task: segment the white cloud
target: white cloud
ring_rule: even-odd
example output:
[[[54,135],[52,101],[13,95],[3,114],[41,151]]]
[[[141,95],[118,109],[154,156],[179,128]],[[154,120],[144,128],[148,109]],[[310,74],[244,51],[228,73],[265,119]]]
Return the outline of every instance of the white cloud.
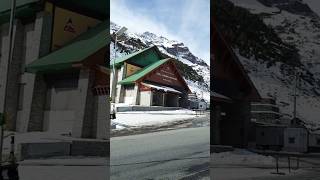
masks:
[[[147,31],[166,37],[173,40],[177,40],[182,42],[186,44],[195,55],[203,59],[208,63],[210,59],[210,36],[209,38],[210,28],[209,7],[207,7],[208,12],[203,12],[209,4],[209,0],[189,0],[188,2],[181,6],[181,9],[177,10],[177,16],[180,16],[180,24],[176,24],[178,30],[174,32],[169,31],[172,29],[161,22],[155,22],[154,18],[149,17],[142,13],[134,10],[127,6],[123,0],[112,0],[110,4],[111,12],[110,17],[112,21],[120,25],[125,26],[134,32],[141,33]],[[160,3],[158,7],[166,11],[164,5],[160,6]]]

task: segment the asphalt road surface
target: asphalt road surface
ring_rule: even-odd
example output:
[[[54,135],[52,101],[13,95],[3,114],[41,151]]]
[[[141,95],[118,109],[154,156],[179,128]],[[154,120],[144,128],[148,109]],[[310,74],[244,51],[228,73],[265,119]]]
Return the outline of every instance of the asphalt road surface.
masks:
[[[268,165],[258,164],[253,164],[249,165],[244,163],[245,164],[222,164],[216,165],[218,164],[212,164],[210,170],[212,180],[320,180],[320,158],[300,158],[300,168],[297,170],[293,159],[291,166],[292,168],[290,173],[287,164],[283,158],[279,160],[286,163],[281,163],[278,175],[276,172],[276,168]]]
[[[110,167],[111,179],[182,179],[209,179],[209,163],[210,157],[209,153],[210,129],[207,125],[206,127],[189,128],[151,133],[136,135],[111,138],[111,148]]]

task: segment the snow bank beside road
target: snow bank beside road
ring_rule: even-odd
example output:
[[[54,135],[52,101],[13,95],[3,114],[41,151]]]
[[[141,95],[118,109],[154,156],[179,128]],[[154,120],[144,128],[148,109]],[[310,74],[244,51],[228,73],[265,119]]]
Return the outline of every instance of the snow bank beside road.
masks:
[[[140,111],[122,112],[118,112],[116,116],[116,119],[112,120],[112,123],[117,125],[117,129],[122,127],[129,126],[129,127],[144,126],[156,125],[159,124],[183,120],[196,118],[198,116],[195,111],[190,110],[186,109],[180,109],[182,110],[178,110],[156,111]],[[205,115],[201,115],[199,116],[203,116]]]
[[[236,149],[235,151],[219,153],[215,153],[211,154],[211,161],[215,164],[242,164],[251,165],[249,164],[255,165],[259,164],[260,165],[274,165],[275,163],[275,159],[271,156],[266,156],[257,154],[246,150],[240,149]]]

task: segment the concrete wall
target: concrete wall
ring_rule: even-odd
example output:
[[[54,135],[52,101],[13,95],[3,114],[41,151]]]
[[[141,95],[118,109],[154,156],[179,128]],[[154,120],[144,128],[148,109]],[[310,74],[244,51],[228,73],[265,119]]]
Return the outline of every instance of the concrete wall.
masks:
[[[308,133],[306,129],[302,128],[286,128],[284,131],[284,149],[285,151],[300,152],[307,152],[308,148]],[[290,139],[295,139],[292,141],[290,141]]]
[[[79,87],[75,89],[61,89],[49,88],[50,84],[46,81],[45,75],[41,74],[25,73],[25,66],[40,57],[48,54],[50,50],[51,40],[52,19],[51,15],[44,12],[39,12],[34,20],[26,24],[22,24],[18,19],[15,26],[14,55],[9,74],[7,71],[8,47],[8,32],[9,24],[0,25],[0,112],[4,111],[5,84],[8,84],[6,112],[7,110],[9,120],[7,126],[10,130],[21,132],[34,131],[49,131],[61,133],[72,131],[72,134],[76,137],[108,138],[108,130],[110,123],[107,119],[109,116],[109,108],[108,104],[105,100],[108,96],[94,96],[91,90],[94,79],[94,74],[87,70],[82,70],[80,74]],[[5,82],[9,75],[10,83]]]
[[[284,139],[284,127],[268,126],[257,126],[256,129],[256,135],[255,133],[256,139],[256,145],[260,147],[262,146],[264,148],[283,147]],[[277,150],[279,150],[278,148]]]
[[[223,116],[221,116],[221,120],[218,127],[220,132],[220,143],[223,145],[229,145],[237,147],[247,147],[248,145],[249,140],[250,124],[251,113],[250,112],[250,102],[246,101],[235,101],[234,103],[230,104],[221,104],[221,112],[223,112],[226,114]]]
[[[311,147],[315,147],[320,148],[320,134],[316,134],[310,133],[309,136],[309,146]]]
[[[135,94],[134,90],[134,86],[130,85],[130,86],[128,85],[123,87],[124,95],[124,99],[123,97],[124,101],[123,102],[127,104],[133,105],[134,103],[134,92]]]
[[[151,91],[143,91],[141,92],[140,93],[140,103],[138,103],[142,106],[151,106]]]
[[[21,121],[24,122],[21,124],[24,124],[21,129],[23,132],[30,131],[39,131],[43,130],[44,109],[46,101],[47,96],[47,86],[43,75],[39,74],[25,73],[25,77],[29,83],[26,85],[25,90],[27,93],[24,98],[26,98],[26,105],[24,108],[24,113],[25,115]],[[29,33],[27,37],[28,39],[27,44],[35,44],[35,47],[27,51],[29,53],[26,64],[30,63],[36,59],[45,55],[50,52],[51,40],[52,16],[48,13],[42,12],[37,15],[37,19],[34,27],[34,31]],[[33,99],[30,102],[29,98]],[[25,124],[28,124],[27,129]]]
[[[106,157],[110,154],[109,143],[110,142],[104,141],[99,142],[97,141],[74,141],[72,142],[71,155],[74,156],[97,156]]]
[[[50,15],[41,12],[37,14],[35,21],[23,24],[18,20],[16,21],[14,33],[14,49],[13,51],[14,55],[10,67],[9,79],[11,83],[8,83],[7,99],[7,106],[6,106],[9,117],[7,127],[11,130],[15,130],[21,132],[25,132],[29,129],[29,119],[37,121],[37,117],[31,115],[32,104],[35,82],[35,74],[24,73],[24,69],[27,64],[38,58],[39,56],[48,52],[48,45],[50,45],[51,17]],[[5,24],[0,27],[1,36],[0,34],[0,48],[1,52],[0,63],[0,111],[3,111],[4,93],[5,81],[8,74],[7,70],[8,48],[8,33],[9,25]],[[33,130],[39,130],[39,122],[30,122],[38,127],[30,127]]]
[[[92,80],[90,80],[93,76],[93,74],[87,69],[82,69],[80,72],[78,84],[78,98],[76,103],[78,104],[75,109],[75,119],[72,130],[72,136],[75,137],[81,138],[82,137],[87,137],[87,136],[91,137],[92,129],[92,125],[90,121],[90,119],[94,118],[89,116],[91,115],[87,113],[91,111],[92,111],[93,105],[92,103],[93,101],[92,97],[91,99],[88,97],[92,96],[92,90],[90,93],[90,88],[93,84]]]
[[[95,126],[96,127],[95,138],[102,139],[109,139],[110,137],[110,109],[109,96],[105,95],[103,96],[98,96],[96,97],[97,101],[96,115]]]
[[[8,78],[7,86],[6,92],[6,98],[5,111],[7,114],[7,120],[6,125],[7,129],[11,130],[15,130],[16,128],[17,113],[17,109],[19,101],[19,94],[20,82],[21,68],[24,61],[25,56],[24,45],[25,40],[24,39],[24,27],[18,19],[15,24],[14,30],[13,41],[14,45],[13,50],[13,55],[12,59],[10,63],[10,68],[4,78]],[[8,63],[9,51],[8,47],[9,41],[1,46],[7,51],[1,54],[3,57],[2,61],[4,64]],[[8,40],[9,33],[8,29],[6,32],[6,30],[8,28],[2,29],[3,35]],[[1,83],[2,85],[5,85]]]
[[[66,156],[70,155],[71,147],[69,142],[52,142],[48,143],[23,143],[19,145],[20,151],[20,155],[19,153],[20,159],[21,160],[28,159],[32,159],[45,158],[57,156]]]
[[[75,109],[77,108],[78,104],[75,103],[79,97],[78,96],[78,89],[76,88],[57,88],[53,87],[49,89],[48,88],[47,97],[47,108],[44,113],[44,131],[47,131],[60,134],[68,134],[72,132],[73,123],[74,123],[76,117],[75,114]]]
[[[116,87],[117,92],[116,93],[116,102],[119,103],[124,101],[124,86],[120,84],[117,84]],[[117,72],[117,82],[118,82],[124,79],[125,75],[125,66],[122,66]]]
[[[52,157],[71,156],[92,156],[105,157],[109,156],[110,152],[109,145],[109,141],[105,141],[97,140],[93,141],[87,140],[73,140],[71,141],[66,141],[62,142],[60,141],[54,142],[50,142],[44,143],[46,142],[32,143],[22,143],[18,145],[18,156],[19,160],[32,159],[39,159]]]

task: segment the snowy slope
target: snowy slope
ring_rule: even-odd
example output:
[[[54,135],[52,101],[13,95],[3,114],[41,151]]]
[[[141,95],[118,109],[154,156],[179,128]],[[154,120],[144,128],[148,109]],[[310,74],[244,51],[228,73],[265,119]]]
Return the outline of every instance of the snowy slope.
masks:
[[[320,96],[319,84],[320,76],[320,18],[314,12],[305,11],[308,13],[294,13],[284,10],[279,9],[277,4],[273,4],[272,6],[265,6],[257,0],[230,0],[236,5],[247,9],[254,14],[259,14],[263,13],[268,15],[263,18],[264,23],[272,27],[281,39],[285,42],[293,45],[299,50],[300,60],[303,66],[301,69],[308,70],[314,78],[313,84],[304,80],[301,80],[301,85],[298,90],[299,97],[297,106],[298,116],[312,127],[320,127]],[[294,77],[281,73],[281,67],[283,64],[279,62],[269,68],[264,64],[253,59],[243,58],[238,52],[238,56],[248,71],[251,78],[259,91],[263,97],[275,97],[282,113],[292,115],[293,109],[293,101]],[[302,2],[303,7],[306,5]]]
[[[193,81],[185,77],[184,77],[188,84],[191,91],[197,93],[198,97],[202,97],[203,96],[205,100],[209,102],[210,98],[210,94],[209,90],[210,84],[210,66],[203,60],[197,57],[181,42],[174,40],[170,40],[165,37],[154,34],[150,32],[138,33],[133,33],[129,29],[122,38],[120,38],[118,43],[117,50],[115,51],[113,42],[111,42],[110,49],[110,59],[113,60],[116,52],[116,57],[120,57],[130,53],[135,52],[144,48],[156,45],[161,52],[171,57],[176,59],[192,68],[197,74],[203,78],[204,82]],[[115,23],[111,22],[110,27],[110,34],[116,32],[121,27]]]

